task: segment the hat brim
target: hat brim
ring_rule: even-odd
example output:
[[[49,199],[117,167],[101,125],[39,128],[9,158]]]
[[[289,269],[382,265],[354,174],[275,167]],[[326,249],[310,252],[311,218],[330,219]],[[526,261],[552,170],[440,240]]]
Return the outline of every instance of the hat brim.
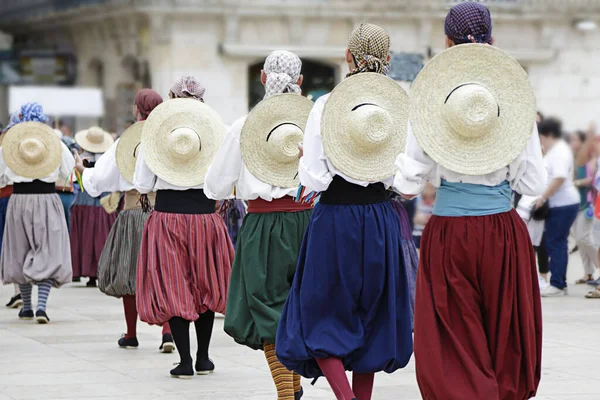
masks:
[[[376,73],[360,73],[344,80],[333,90],[325,105],[321,121],[321,129],[322,141],[325,154],[334,167],[344,174],[354,179],[369,182],[376,182],[393,176],[397,170],[395,162],[398,154],[405,149],[409,109],[409,97],[403,88],[396,82],[390,78]],[[350,130],[348,126],[350,114],[354,107],[366,103],[374,104],[386,111],[392,120],[391,133],[385,145],[371,150],[354,144],[350,137]]]
[[[15,125],[5,134],[2,144],[2,155],[6,164],[11,171],[20,176],[31,179],[38,179],[43,178],[51,174],[61,165],[62,155],[61,141],[49,126],[38,122],[24,122]],[[22,140],[33,138],[40,140],[47,149],[46,153],[39,163],[33,164],[26,161],[20,157],[19,147]]]
[[[129,182],[133,183],[137,155],[141,142],[143,127],[146,121],[140,121],[131,126],[123,132],[118,141],[116,148],[116,161],[117,167],[122,177]]]
[[[90,153],[96,154],[100,154],[104,153],[109,150],[114,143],[114,139],[108,132],[104,132],[104,139],[102,143],[93,143],[88,140],[86,136],[89,130],[84,130],[75,134],[75,142],[84,150]]]
[[[295,125],[304,132],[308,118],[314,103],[301,95],[295,94],[278,94],[262,101],[255,106],[248,116],[241,131],[240,142],[242,157],[245,165],[251,173],[261,181],[274,186],[285,188],[290,188],[299,186],[298,171],[299,158],[295,157],[286,162],[271,157],[267,151],[267,142],[269,133],[275,128],[286,123]]]
[[[177,98],[166,101],[162,103],[154,109],[145,122],[142,133],[142,146],[144,154],[144,160],[152,172],[161,179],[173,185],[183,187],[193,187],[203,184],[207,170],[223,140],[226,128],[220,117],[211,107],[197,100]],[[168,150],[169,146],[168,138],[173,129],[188,127],[199,135],[201,147],[197,153],[184,160],[173,156]]]
[[[533,131],[536,115],[536,104],[534,92],[529,82],[527,74],[516,60],[503,51],[493,46],[480,44],[467,44],[455,46],[446,50],[435,57],[423,68],[411,87],[411,97],[412,101],[410,117],[411,128],[421,147],[436,163],[451,171],[468,175],[484,175],[509,165],[523,151]],[[443,107],[448,95],[457,87],[466,83],[476,83],[488,89],[495,97],[498,103],[500,115],[496,124],[489,133],[477,138],[468,138],[453,130],[447,122],[443,114]]]

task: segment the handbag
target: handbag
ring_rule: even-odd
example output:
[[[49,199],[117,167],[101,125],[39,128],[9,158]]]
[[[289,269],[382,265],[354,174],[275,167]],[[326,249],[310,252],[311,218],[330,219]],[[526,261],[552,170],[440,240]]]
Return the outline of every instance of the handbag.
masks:
[[[549,204],[547,200],[541,207],[535,209],[532,214],[532,219],[538,221],[546,220],[548,218],[549,210]]]

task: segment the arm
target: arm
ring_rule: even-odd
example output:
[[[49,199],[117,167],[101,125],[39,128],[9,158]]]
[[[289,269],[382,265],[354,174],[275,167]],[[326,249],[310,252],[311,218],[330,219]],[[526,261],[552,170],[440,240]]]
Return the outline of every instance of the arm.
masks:
[[[409,123],[407,136],[406,151],[398,156],[396,163],[398,170],[394,178],[393,189],[405,197],[411,198],[421,193],[436,163],[428,156],[424,152],[413,133]]]
[[[321,192],[325,191],[329,186],[333,178],[328,168],[323,149],[320,130],[321,118],[324,106],[327,96],[323,96],[317,100],[309,116],[304,134],[303,147],[303,154],[300,160],[298,173],[301,184],[310,190]]]
[[[593,176],[592,178],[591,176],[586,178],[577,180],[574,181],[574,185],[579,188],[588,188],[592,186],[593,180]]]
[[[509,165],[509,179],[512,189],[519,193],[530,196],[540,196],[545,190],[547,183],[547,173],[543,159],[537,126],[534,123],[534,130],[528,142],[526,147],[516,160]]]
[[[97,197],[106,192],[116,192],[121,191],[119,185],[121,177],[116,164],[116,150],[118,139],[105,154],[103,154],[96,162],[94,168],[85,168],[82,174],[83,186],[90,196]]]
[[[548,200],[551,197],[558,191],[565,181],[566,178],[554,178],[550,183],[542,195],[541,198],[544,202]]]
[[[133,183],[136,189],[142,194],[147,194],[153,191],[157,178],[154,174],[146,164],[144,160],[143,153],[143,149],[140,149],[137,156]]]
[[[233,190],[238,181],[241,170],[242,158],[240,144],[240,133],[246,118],[237,121],[229,128],[229,132],[210,165],[206,175],[203,188],[205,194],[209,199],[218,200],[230,199],[233,198]]]

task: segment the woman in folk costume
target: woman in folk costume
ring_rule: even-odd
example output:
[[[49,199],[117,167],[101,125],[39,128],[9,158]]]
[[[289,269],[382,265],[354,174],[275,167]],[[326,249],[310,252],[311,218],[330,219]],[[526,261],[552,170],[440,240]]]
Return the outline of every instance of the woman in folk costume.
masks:
[[[202,102],[187,98],[175,98],[157,106],[145,123],[135,169],[134,186],[142,193],[156,192],[156,205],[146,221],[137,268],[136,297],[140,319],[151,324],[169,323],[181,360],[180,364],[170,372],[173,377],[190,378],[196,373],[203,375],[214,371],[214,364],[209,358],[209,346],[216,312],[224,313],[233,257],[233,247],[223,220],[216,212],[215,201],[207,198],[202,189],[206,172],[225,135],[225,127],[218,114]],[[198,346],[195,366],[190,353],[189,324],[192,320],[195,324]]]
[[[137,337],[137,320],[138,316],[135,293],[136,285],[136,271],[138,255],[141,245],[143,229],[149,211],[142,209],[143,200],[140,193],[134,189],[133,178],[138,147],[144,122],[152,110],[162,102],[160,95],[151,89],[142,89],[136,95],[134,103],[134,115],[138,122],[123,133],[121,137],[98,159],[93,168],[85,168],[81,160],[78,156],[76,167],[82,175],[83,186],[91,197],[101,196],[105,192],[124,192],[124,210],[120,212],[110,231],[99,261],[98,272],[99,289],[107,295],[123,299],[124,313],[128,331],[117,343],[122,348],[137,348],[139,344]],[[159,351],[170,354],[174,349],[173,339],[170,332],[169,323],[164,323],[162,341]],[[148,200],[152,206],[155,194],[151,193]]]
[[[406,366],[412,354],[412,334],[409,292],[402,252],[400,220],[389,201],[387,190],[392,184],[396,170],[395,159],[404,146],[408,115],[408,96],[398,84],[385,76],[389,60],[390,38],[383,28],[363,23],[350,37],[346,58],[351,71],[348,77],[329,94],[318,99],[309,116],[303,143],[303,154],[299,164],[299,181],[309,189],[322,192],[319,203],[315,207],[300,252],[295,278],[282,313],[276,339],[278,358],[285,367],[311,379],[325,375],[338,400],[371,399],[375,373],[379,371],[393,372]],[[352,388],[346,376],[345,370],[353,371]]]
[[[438,189],[432,216],[423,232],[415,312],[415,350],[417,378],[424,399],[462,400],[467,399],[508,400],[526,399],[535,396],[541,373],[542,317],[534,254],[527,228],[511,204],[511,190],[534,197],[543,192],[547,178],[535,122],[536,118],[535,98],[526,73],[516,61],[493,45],[491,17],[488,9],[479,3],[463,3],[454,7],[447,16],[445,29],[449,49],[438,55],[425,66],[411,87],[412,104],[406,153],[399,156],[400,172],[396,186],[404,195],[418,195],[428,180]]]
[[[237,342],[256,350],[263,349],[277,389],[278,400],[297,399],[302,397],[300,375],[287,370],[279,362],[275,354],[275,340],[281,312],[292,283],[302,240],[312,212],[312,206],[295,202],[295,197],[298,191],[298,144],[303,140],[303,131],[312,105],[311,101],[301,96],[301,60],[294,54],[287,51],[275,51],[266,59],[261,76],[266,89],[265,99],[255,107],[248,116],[235,121],[207,173],[204,188],[207,197],[219,200],[230,198],[234,188],[237,198],[249,201],[248,213],[243,222],[237,245],[228,297],[224,330]]]
[[[108,191],[95,198],[86,192],[85,184],[77,195],[71,210],[71,229],[70,233],[73,270],[73,276],[77,282],[82,277],[89,277],[87,287],[96,287],[99,260],[111,228],[117,217],[118,195],[111,195]],[[74,138],[83,151],[81,155],[87,167],[93,167],[98,159],[113,145],[114,141],[111,135],[98,127],[92,127],[76,134]]]
[[[55,182],[70,176],[74,165],[73,155],[60,141],[49,126],[43,123],[46,119],[40,104],[25,105],[21,110],[22,121],[41,121],[39,122],[21,122],[10,128],[3,140],[0,158],[0,187],[4,187],[8,182],[13,182],[13,191],[8,204],[0,264],[0,282],[19,284],[24,304],[18,315],[22,319],[35,319],[44,325],[50,321],[46,311],[47,300],[52,286],[59,287],[71,281],[72,273],[68,232],[62,204],[56,192]],[[32,299],[32,284],[38,285],[38,296],[37,309],[34,314]]]

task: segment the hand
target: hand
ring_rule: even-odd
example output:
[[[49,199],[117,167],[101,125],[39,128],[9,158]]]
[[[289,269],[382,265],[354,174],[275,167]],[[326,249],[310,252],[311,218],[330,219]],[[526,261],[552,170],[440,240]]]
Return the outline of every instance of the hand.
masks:
[[[408,200],[411,200],[415,198],[417,196],[415,195],[411,195],[400,193],[400,195],[404,198]]]
[[[83,172],[85,169],[85,167],[82,159],[77,152],[72,152],[74,153],[75,163],[75,168],[79,173],[83,173]]]
[[[303,144],[301,143],[298,144],[299,153],[298,158],[302,158],[303,156]]]
[[[547,202],[541,197],[537,199],[535,203],[534,210],[540,208]]]

